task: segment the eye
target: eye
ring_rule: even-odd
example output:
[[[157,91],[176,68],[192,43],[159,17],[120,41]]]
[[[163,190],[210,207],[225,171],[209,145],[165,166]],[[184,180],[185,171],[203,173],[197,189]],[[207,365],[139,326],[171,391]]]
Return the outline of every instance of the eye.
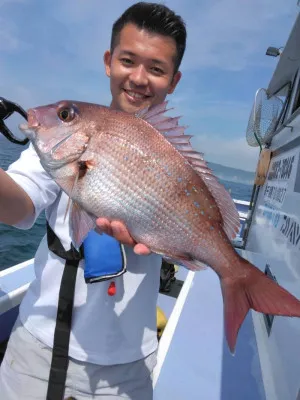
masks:
[[[151,69],[154,74],[159,75],[163,75],[164,73],[164,72],[161,68],[157,67],[152,67],[152,69]]]
[[[133,61],[131,59],[123,57],[122,59],[121,57],[121,61],[123,64],[128,66],[133,64]]]
[[[63,107],[58,110],[58,117],[64,122],[69,122],[73,120],[75,116],[75,112],[73,108],[71,107]]]

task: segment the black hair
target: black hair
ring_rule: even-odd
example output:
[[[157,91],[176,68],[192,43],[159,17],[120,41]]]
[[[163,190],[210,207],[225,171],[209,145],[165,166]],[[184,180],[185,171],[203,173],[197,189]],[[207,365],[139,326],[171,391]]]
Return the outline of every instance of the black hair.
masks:
[[[118,43],[120,33],[126,24],[132,23],[141,29],[144,29],[150,32],[173,38],[176,44],[176,49],[177,49],[175,61],[175,74],[178,70],[180,65],[185,51],[186,43],[186,36],[187,36],[185,24],[182,18],[167,7],[161,4],[144,2],[138,2],[127,9],[113,24],[110,49],[112,54]]]

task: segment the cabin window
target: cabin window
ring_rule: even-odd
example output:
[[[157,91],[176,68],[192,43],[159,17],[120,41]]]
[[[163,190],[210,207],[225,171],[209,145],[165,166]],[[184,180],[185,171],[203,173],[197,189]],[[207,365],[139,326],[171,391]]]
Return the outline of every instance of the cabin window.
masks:
[[[291,89],[291,84],[289,83],[283,87],[277,92],[272,95],[269,99],[270,99],[271,101],[272,97],[276,98],[281,101],[281,105],[276,116],[274,115],[275,120],[273,124],[275,131],[274,130],[272,137],[276,132],[283,124],[287,117],[287,113],[290,97],[291,92],[290,87]],[[271,105],[272,105],[272,102],[270,102],[269,109],[270,116],[273,113]]]
[[[277,124],[278,127],[281,126],[288,117],[287,114],[290,98],[291,91],[290,90],[291,86],[289,83],[282,92],[278,95],[277,96],[282,102],[282,109],[279,117],[278,126]]]
[[[293,103],[291,114],[293,114],[300,106],[300,85],[298,85],[297,92],[295,97],[294,104]]]
[[[290,107],[290,113],[289,117],[293,115],[300,107],[300,70],[298,70],[298,71],[293,82],[293,84],[291,98],[290,102],[292,103]]]

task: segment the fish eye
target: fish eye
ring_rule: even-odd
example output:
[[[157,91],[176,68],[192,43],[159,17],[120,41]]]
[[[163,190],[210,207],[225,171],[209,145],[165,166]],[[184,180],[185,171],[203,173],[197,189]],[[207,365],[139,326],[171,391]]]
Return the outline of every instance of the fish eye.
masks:
[[[75,112],[73,108],[71,107],[63,107],[58,110],[58,117],[64,122],[69,122],[73,120],[75,116]]]

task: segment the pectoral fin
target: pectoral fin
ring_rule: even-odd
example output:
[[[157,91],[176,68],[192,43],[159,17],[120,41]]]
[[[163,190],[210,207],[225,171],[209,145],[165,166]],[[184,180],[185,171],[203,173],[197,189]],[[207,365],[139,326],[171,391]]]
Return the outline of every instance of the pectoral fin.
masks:
[[[81,245],[90,230],[94,229],[96,226],[96,218],[87,212],[77,203],[73,201],[72,206],[70,213],[70,228],[72,243],[77,250]]]

